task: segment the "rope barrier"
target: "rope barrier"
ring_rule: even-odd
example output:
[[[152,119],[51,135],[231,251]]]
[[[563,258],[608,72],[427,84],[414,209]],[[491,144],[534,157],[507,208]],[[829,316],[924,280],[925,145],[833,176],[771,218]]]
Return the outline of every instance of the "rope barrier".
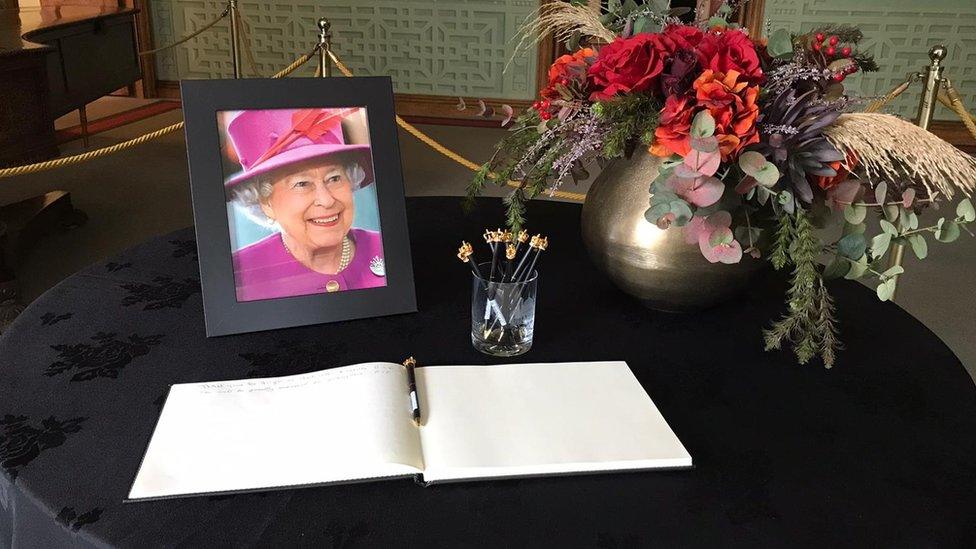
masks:
[[[974,139],[976,139],[976,123],[974,123],[975,117],[966,110],[958,93],[952,85],[948,78],[943,80],[945,92],[939,91],[938,100],[957,114]]]
[[[163,128],[111,146],[101,148],[75,155],[63,157],[42,162],[7,168],[0,168],[0,179],[35,173],[90,160],[131,148],[170,133],[180,130],[184,127],[184,122],[182,121]],[[318,52],[317,44],[311,51],[300,57],[294,62],[284,69],[275,74],[272,78],[281,78],[289,74],[309,60]]]
[[[0,168],[0,179],[33,173],[82,162],[124,150],[179,130],[185,126],[183,121],[114,145],[79,154],[37,163],[8,168]],[[482,166],[468,159],[444,145],[400,117],[396,116],[397,125],[437,152],[472,171],[479,171]],[[938,100],[957,114],[976,140],[976,116],[967,112],[958,93],[946,78],[943,82],[946,91],[939,91]],[[922,75],[914,73],[884,96],[870,103],[863,112],[876,112],[900,95]],[[219,16],[193,33],[172,44],[139,53],[140,56],[155,53],[186,42],[212,27],[230,13],[230,3]],[[282,78],[306,63],[319,52],[321,45],[317,44],[313,49],[298,58],[270,78]],[[553,197],[580,202],[585,200],[585,194],[556,190],[547,194]],[[339,60],[335,53],[329,50],[328,55],[345,77],[353,77],[352,71]],[[252,73],[256,74],[256,68],[252,52],[248,46],[246,52]],[[239,21],[239,28],[248,43],[246,23]],[[521,188],[521,182],[509,180],[505,183],[510,187]],[[492,179],[498,179],[498,175],[492,171],[487,175]],[[322,76],[317,68],[315,76]]]
[[[937,97],[938,101],[951,110],[958,116],[974,139],[976,139],[976,116],[967,111],[957,91],[947,78],[942,78],[942,84],[945,89],[939,91]],[[921,77],[921,73],[914,73],[909,75],[905,82],[898,85],[887,94],[872,102],[863,110],[867,113],[878,112],[893,100],[902,94],[907,88]]]
[[[865,113],[874,113],[879,111],[891,101],[893,100],[903,93],[907,88],[921,77],[919,73],[914,73],[909,75],[907,79],[902,83],[896,86],[887,94],[876,100],[871,102],[864,110]]]
[[[465,167],[473,171],[481,170],[481,165],[471,161],[452,150],[446,147],[399,116],[396,116],[396,123],[406,131],[439,153]],[[581,202],[585,200],[585,194],[557,190],[548,194],[554,197]],[[327,53],[343,75],[347,77],[353,77],[353,72],[341,62],[331,50]],[[521,187],[520,182],[510,180],[506,182],[509,187]],[[496,180],[498,176],[493,172],[489,172],[489,177]]]
[[[230,6],[229,4],[219,16],[199,29],[175,42],[158,48],[138,52],[138,56],[144,56],[156,53],[176,46],[184,43],[194,38],[215,25],[230,14]]]

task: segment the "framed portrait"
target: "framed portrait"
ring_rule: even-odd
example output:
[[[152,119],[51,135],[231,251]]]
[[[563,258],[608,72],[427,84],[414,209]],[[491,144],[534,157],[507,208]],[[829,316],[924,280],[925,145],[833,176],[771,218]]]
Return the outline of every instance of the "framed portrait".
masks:
[[[181,86],[193,205],[207,336],[214,336],[417,311],[416,307],[391,80],[387,77],[214,80],[183,80]]]

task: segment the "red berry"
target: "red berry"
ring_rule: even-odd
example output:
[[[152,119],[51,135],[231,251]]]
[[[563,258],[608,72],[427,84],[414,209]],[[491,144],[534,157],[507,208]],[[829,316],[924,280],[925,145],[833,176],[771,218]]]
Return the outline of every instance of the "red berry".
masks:
[[[541,102],[541,108],[546,110],[550,108],[551,104],[550,100],[546,99]]]
[[[836,50],[834,46],[829,46],[825,51],[827,56],[833,57],[836,53]]]
[[[846,75],[842,72],[839,72],[834,74],[832,78],[836,82],[841,82],[845,79]]]
[[[539,100],[532,102],[532,108],[536,110],[539,110],[541,105]]]
[[[540,113],[540,118],[543,120],[548,120],[551,118],[551,114],[548,112],[543,111],[543,112]]]
[[[838,45],[839,39],[837,36],[831,36],[829,39],[829,45],[834,46]]]
[[[821,44],[818,42],[814,42],[812,45],[812,49],[819,52],[821,49]]]
[[[845,47],[841,49],[841,55],[846,58],[846,57],[850,57],[850,56],[852,52],[852,48],[850,47]]]
[[[825,38],[825,35],[822,33],[817,33],[815,36],[817,42],[823,42]]]

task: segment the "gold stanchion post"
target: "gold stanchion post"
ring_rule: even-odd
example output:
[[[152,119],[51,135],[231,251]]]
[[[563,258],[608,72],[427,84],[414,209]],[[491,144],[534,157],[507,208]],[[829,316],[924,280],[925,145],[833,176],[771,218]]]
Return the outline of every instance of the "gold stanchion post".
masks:
[[[237,7],[237,0],[229,0],[230,25],[231,37],[231,51],[233,71],[233,78],[237,79],[241,78],[241,66],[239,24],[239,15]]]
[[[320,77],[332,77],[332,67],[330,55],[331,45],[331,22],[325,17],[319,19],[317,23],[319,30],[319,52],[318,68],[317,72]]]
[[[918,118],[916,124],[923,129],[927,129],[933,117],[938,91],[943,84],[943,76],[944,66],[942,62],[948,53],[944,45],[936,45],[931,48],[929,52],[930,63],[925,74],[921,75],[926,79],[918,110]],[[891,253],[890,266],[901,266],[904,258],[905,245],[897,244],[892,247]],[[898,274],[893,279],[897,287]],[[892,299],[895,297],[893,292]]]

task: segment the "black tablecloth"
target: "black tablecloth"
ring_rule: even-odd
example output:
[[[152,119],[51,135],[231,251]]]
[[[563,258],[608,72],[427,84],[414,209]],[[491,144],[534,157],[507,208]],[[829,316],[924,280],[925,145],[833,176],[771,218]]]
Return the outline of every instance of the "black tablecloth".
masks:
[[[541,266],[535,347],[518,362],[625,359],[695,459],[694,470],[511,480],[424,487],[402,480],[215,497],[123,504],[170,383],[290,374],[373,360],[399,361],[409,354],[428,364],[499,363],[472,350],[469,339],[470,273],[453,257],[460,239],[477,240],[484,228],[500,224],[501,205],[487,200],[466,217],[457,198],[426,198],[407,201],[420,313],[212,339],[205,338],[193,234],[189,229],[158,238],[70,277],[37,300],[0,339],[0,456],[4,473],[0,483],[0,545],[48,546],[106,544],[124,546],[523,546],[592,547],[758,545],[974,546],[976,536],[976,389],[957,358],[927,329],[893,304],[880,303],[868,289],[847,281],[834,285],[847,346],[834,369],[796,365],[788,352],[763,353],[760,328],[782,312],[783,280],[772,274],[740,299],[701,314],[673,315],[644,310],[594,270],[579,243],[579,206],[537,202],[529,208],[531,227],[550,234],[550,247]],[[317,436],[312,422],[306,436]]]

